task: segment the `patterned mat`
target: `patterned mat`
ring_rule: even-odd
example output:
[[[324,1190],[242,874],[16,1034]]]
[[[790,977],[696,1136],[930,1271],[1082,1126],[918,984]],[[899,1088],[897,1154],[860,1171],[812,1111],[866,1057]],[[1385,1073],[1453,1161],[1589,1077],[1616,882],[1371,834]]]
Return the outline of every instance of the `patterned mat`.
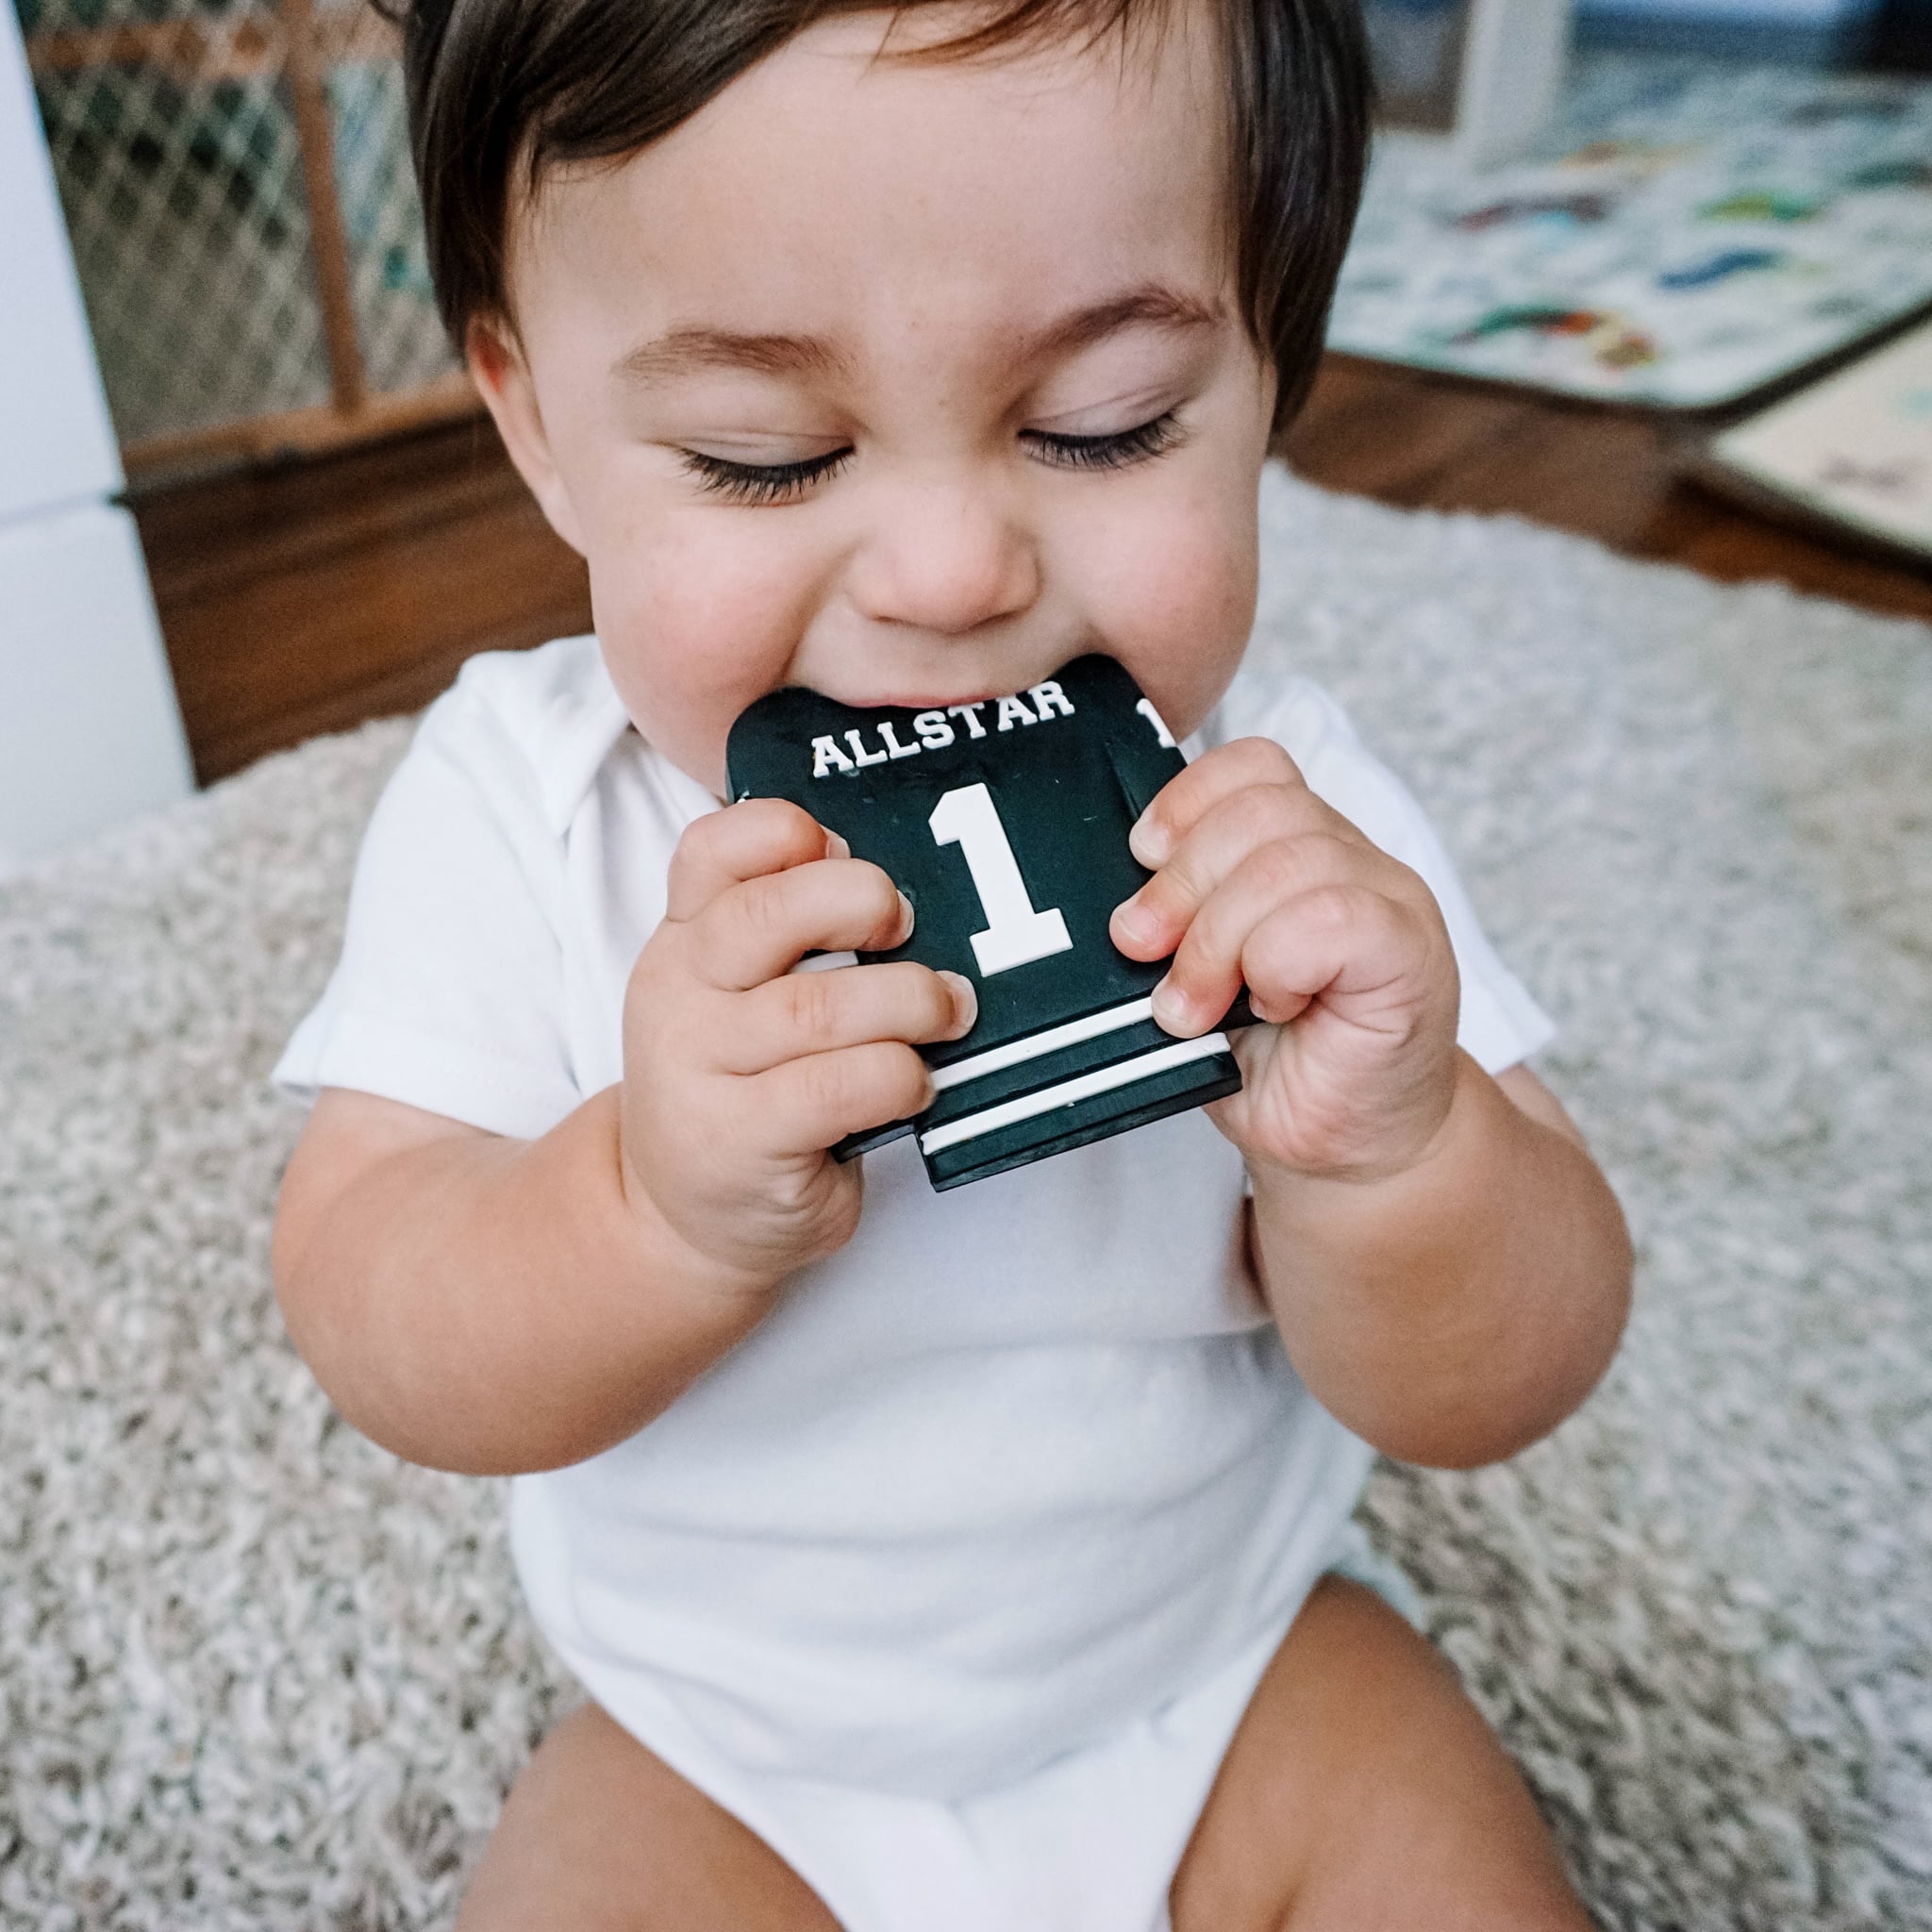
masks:
[[[1827,77],[1790,69],[1751,69],[1697,59],[1600,53],[1583,60],[1544,158],[1477,175],[1456,166],[1439,140],[1396,134],[1382,139],[1336,303],[1329,345],[1350,353],[1574,393],[1681,409],[1732,401],[1932,300],[1932,84],[1893,77]]]

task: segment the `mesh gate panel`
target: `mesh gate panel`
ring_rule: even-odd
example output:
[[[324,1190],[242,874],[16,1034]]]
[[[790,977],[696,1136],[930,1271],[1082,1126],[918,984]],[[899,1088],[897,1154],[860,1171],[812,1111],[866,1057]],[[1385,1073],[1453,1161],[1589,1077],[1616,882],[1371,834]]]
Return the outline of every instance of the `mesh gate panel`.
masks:
[[[454,365],[434,305],[419,204],[409,163],[405,92],[400,65],[391,60],[336,66],[327,76],[339,189],[352,267],[353,296],[368,382],[375,391],[392,392],[417,388]]]
[[[116,428],[126,448],[338,402],[314,261],[318,241],[304,186],[303,157],[289,73],[289,24],[271,0],[17,0],[34,79]],[[420,388],[453,367],[430,294],[407,142],[400,72],[389,29],[358,4],[319,7],[314,28],[340,218],[362,379],[374,392],[393,395]]]

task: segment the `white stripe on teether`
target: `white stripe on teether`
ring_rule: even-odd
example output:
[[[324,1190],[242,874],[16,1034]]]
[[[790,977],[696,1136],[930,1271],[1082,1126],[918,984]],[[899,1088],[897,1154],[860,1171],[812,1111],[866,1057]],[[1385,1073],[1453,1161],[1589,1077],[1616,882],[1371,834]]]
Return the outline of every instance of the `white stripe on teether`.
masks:
[[[1145,1079],[1164,1071],[1228,1050],[1226,1036],[1218,1032],[1194,1040],[1181,1041],[1125,1061],[1084,1074],[1040,1091],[988,1108],[981,1112],[922,1134],[919,1145],[927,1156],[1041,1114]]]
[[[1062,1024],[935,1070],[932,1086],[936,1093],[1076,1043],[1134,1024],[1152,1018],[1151,996]]]

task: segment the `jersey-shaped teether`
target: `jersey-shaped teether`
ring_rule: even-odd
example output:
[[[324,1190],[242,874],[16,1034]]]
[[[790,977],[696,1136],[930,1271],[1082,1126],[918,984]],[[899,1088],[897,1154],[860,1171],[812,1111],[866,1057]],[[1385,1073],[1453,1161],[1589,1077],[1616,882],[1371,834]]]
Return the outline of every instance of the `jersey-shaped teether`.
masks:
[[[1224,1033],[1176,1041],[1152,1021],[1150,996],[1166,967],[1125,958],[1108,934],[1111,911],[1151,876],[1127,849],[1132,824],[1186,760],[1154,708],[1118,662],[1088,655],[1026,691],[938,709],[854,709],[799,687],[772,692],[743,711],[727,740],[729,797],[777,796],[796,802],[893,879],[915,908],[914,933],[903,948],[859,958],[909,958],[968,975],[978,992],[978,1019],[964,1040],[921,1047],[935,1074],[936,1100],[919,1118],[852,1138],[836,1151],[844,1158],[912,1130],[934,1189],[944,1190],[1109,1136],[1239,1091],[1241,1078]]]

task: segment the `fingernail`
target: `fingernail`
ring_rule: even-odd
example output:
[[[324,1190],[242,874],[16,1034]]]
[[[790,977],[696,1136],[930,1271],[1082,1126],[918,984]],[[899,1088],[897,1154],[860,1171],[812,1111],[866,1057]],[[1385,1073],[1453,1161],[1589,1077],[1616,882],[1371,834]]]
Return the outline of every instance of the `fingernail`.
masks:
[[[1136,897],[1117,907],[1112,916],[1113,922],[1124,936],[1136,942],[1151,942],[1154,937],[1154,922],[1151,913]]]
[[[843,837],[834,832],[827,831],[825,840],[826,857],[839,859],[849,858],[852,855],[850,844]]]
[[[1171,975],[1158,985],[1152,995],[1153,1015],[1165,1031],[1178,1035],[1188,1033],[1192,1025],[1192,1006],[1189,996],[1173,985]]]
[[[1171,842],[1166,832],[1151,816],[1151,811],[1142,814],[1129,833],[1129,849],[1139,861],[1151,869],[1158,867],[1168,856]]]
[[[910,937],[914,924],[914,909],[910,901],[903,891],[897,893],[900,909],[900,920],[895,945],[902,944]]]
[[[978,1011],[976,991],[969,980],[958,973],[942,969],[939,975],[951,991],[955,1012],[955,1023],[950,1038],[962,1039],[975,1024]]]

